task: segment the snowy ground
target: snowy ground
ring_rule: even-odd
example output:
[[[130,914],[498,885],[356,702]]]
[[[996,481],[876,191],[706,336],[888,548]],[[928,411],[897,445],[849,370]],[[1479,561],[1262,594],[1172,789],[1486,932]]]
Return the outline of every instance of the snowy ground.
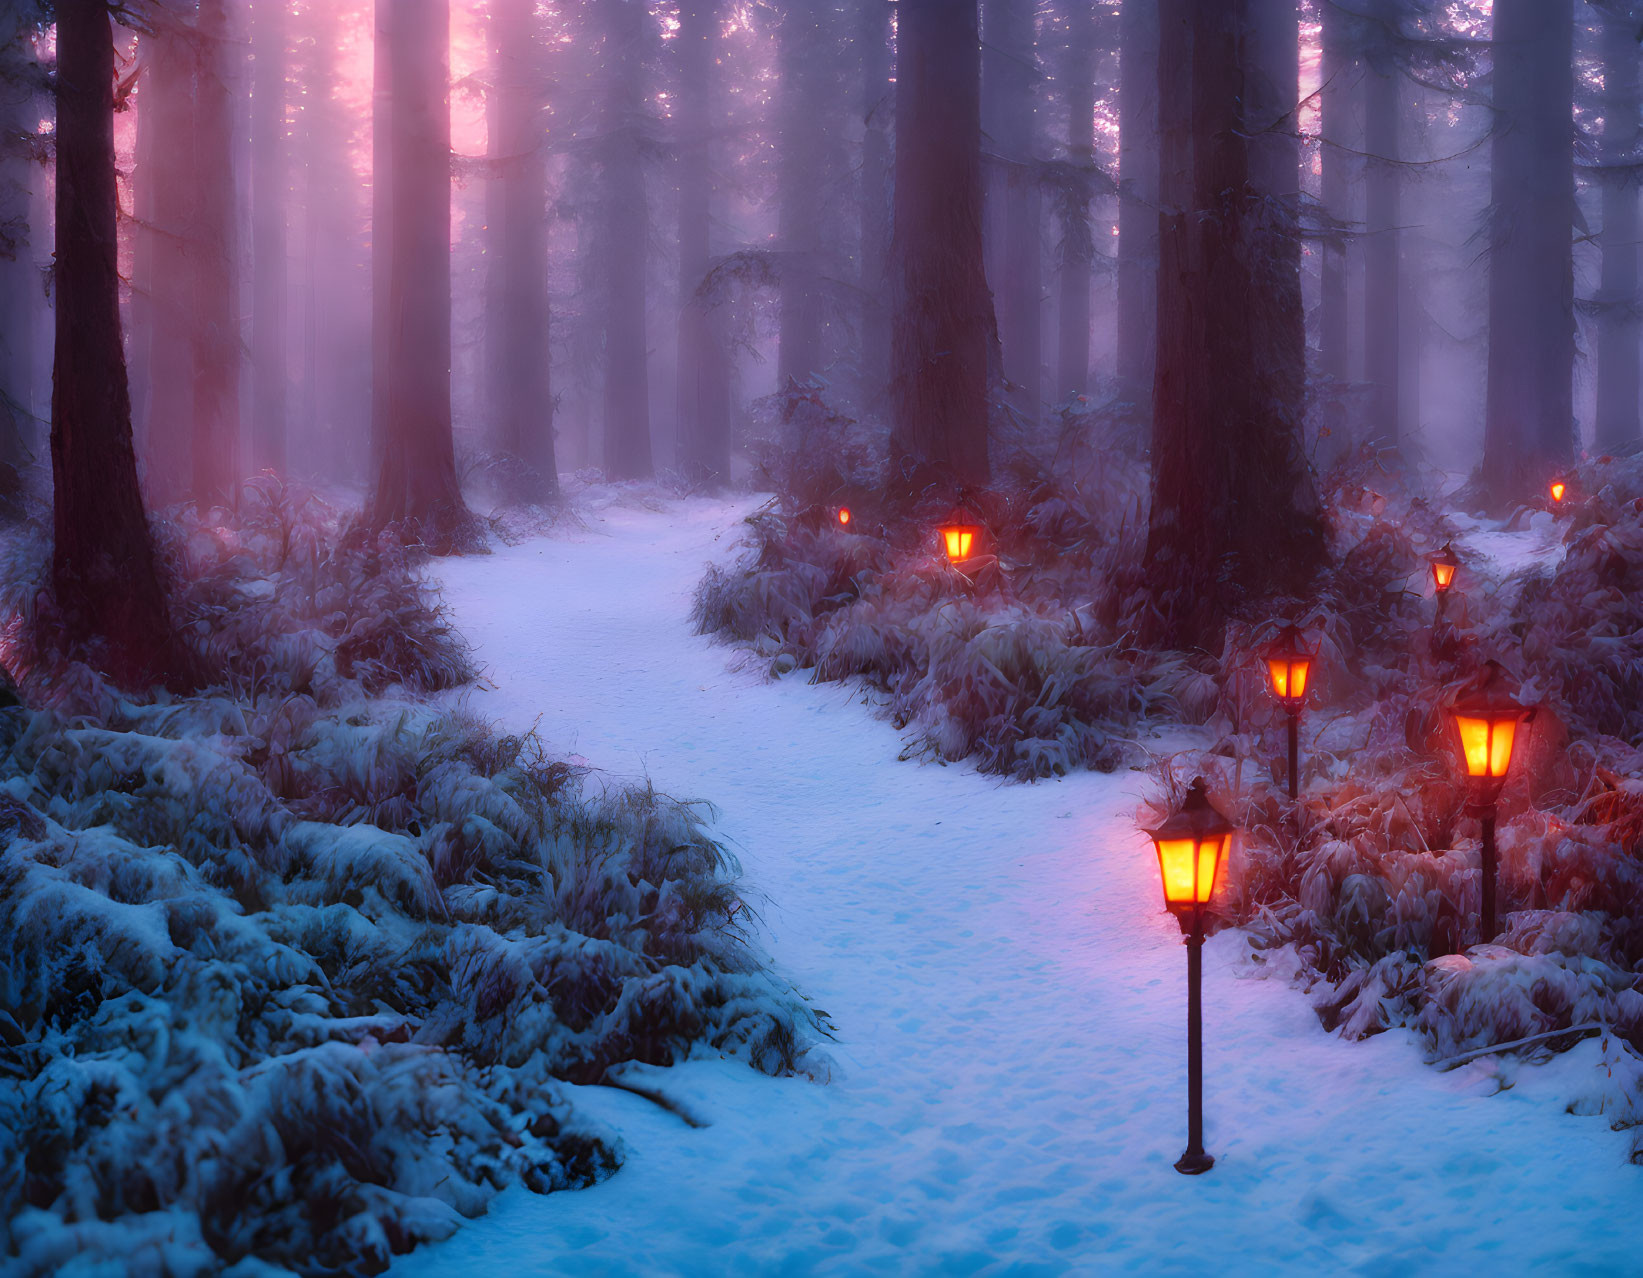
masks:
[[[695,500],[652,511],[612,505],[588,517],[589,528],[442,567],[448,597],[496,687],[473,697],[476,708],[518,727],[537,721],[552,746],[685,797],[710,799],[763,904],[768,944],[782,972],[831,1014],[839,1029],[832,1083],[765,1079],[733,1063],[700,1059],[654,1079],[709,1126],[698,1128],[629,1093],[590,1087],[578,1099],[623,1134],[629,1162],[612,1180],[582,1193],[506,1193],[489,1216],[395,1266],[402,1275],[1188,1272],[1640,1273],[1634,1217],[1643,1206],[1643,1169],[1626,1164],[1627,1141],[1599,1117],[1570,1117],[1565,1102],[1598,1083],[1599,1047],[1591,1041],[1546,1068],[1431,1070],[1406,1032],[1349,1045],[1324,1034],[1302,996],[1279,981],[1248,979],[1237,935],[1218,936],[1206,950],[1206,1146],[1219,1161],[1206,1177],[1181,1177],[1170,1167],[1184,1145],[1184,953],[1175,923],[1160,908],[1156,863],[1133,823],[1141,773],[1006,786],[966,768],[898,763],[899,736],[840,687],[766,681],[758,667],[690,632],[689,596],[706,560],[729,557],[746,506]]]

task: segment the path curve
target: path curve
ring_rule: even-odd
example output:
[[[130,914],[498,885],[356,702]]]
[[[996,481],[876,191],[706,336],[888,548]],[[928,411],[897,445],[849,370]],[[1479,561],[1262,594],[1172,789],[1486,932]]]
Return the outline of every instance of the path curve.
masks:
[[[537,721],[550,747],[721,808],[720,826],[765,902],[766,942],[782,972],[832,1014],[840,1030],[831,1085],[763,1078],[730,1061],[694,1061],[662,1074],[662,1084],[712,1125],[695,1131],[655,1105],[611,1089],[580,1089],[577,1101],[621,1131],[629,1161],[612,1180],[586,1191],[542,1197],[509,1190],[486,1217],[396,1265],[399,1275],[936,1273],[1199,1272],[1639,1272],[1629,1223],[1643,1204],[1643,1177],[1603,1119],[1566,1116],[1560,1099],[1591,1076],[1596,1045],[1519,1075],[1504,1093],[1484,1065],[1441,1075],[1423,1066],[1415,1038],[1401,1031],[1351,1045],[1324,1034],[1298,992],[1240,975],[1238,937],[1217,936],[1206,949],[1206,1142],[1218,1165],[1198,1179],[1171,1170],[1184,1140],[1184,956],[1176,926],[1160,909],[1155,865],[1133,825],[1140,773],[1007,786],[967,768],[898,763],[899,736],[842,687],[766,681],[732,650],[692,634],[689,597],[706,561],[729,559],[747,506],[695,499],[654,510],[612,506],[588,517],[588,530],[439,566],[447,597],[496,688],[471,695],[473,707],[516,728]]]

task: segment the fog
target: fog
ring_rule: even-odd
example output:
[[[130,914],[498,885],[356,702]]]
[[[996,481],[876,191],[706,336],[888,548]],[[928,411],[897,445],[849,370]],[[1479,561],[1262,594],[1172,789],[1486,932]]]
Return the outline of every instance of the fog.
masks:
[[[715,485],[745,476],[778,389],[805,386],[857,421],[888,424],[897,117],[895,5],[884,0],[573,2],[146,0],[115,28],[121,305],[137,457],[149,505],[232,503],[238,483],[261,471],[364,497],[379,483],[386,438],[408,433],[416,457],[452,448],[456,482],[481,507],[551,498],[561,471]],[[1487,420],[1532,415],[1545,464],[1602,436],[1611,451],[1636,440],[1636,48],[1625,5],[1527,6],[1375,0],[1352,4],[1256,4],[1277,26],[1273,109],[1253,138],[1296,174],[1273,185],[1300,246],[1306,349],[1305,451],[1320,471],[1367,446],[1465,478],[1480,468]],[[1092,404],[1146,420],[1154,391],[1161,132],[1158,7],[1068,0],[986,0],[980,11],[981,263],[998,343],[990,357],[992,451],[1014,430],[1041,432]],[[3,206],[5,455],[24,472],[43,455],[51,389],[52,28],[15,4],[7,20]],[[1571,249],[1548,242],[1540,195],[1549,172],[1576,202]],[[1499,22],[1519,22],[1528,34],[1490,45]],[[1546,56],[1547,22],[1573,57]],[[394,219],[411,240],[395,267]]]

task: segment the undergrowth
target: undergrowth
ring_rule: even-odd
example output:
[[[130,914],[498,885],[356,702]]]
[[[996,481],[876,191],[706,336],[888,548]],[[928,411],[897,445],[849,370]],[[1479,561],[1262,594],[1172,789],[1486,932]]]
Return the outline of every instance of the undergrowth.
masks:
[[[912,735],[908,752],[948,760],[973,758],[981,770],[1025,779],[1058,775],[1083,766],[1110,772],[1135,753],[1131,738],[1141,723],[1160,718],[1199,723],[1213,706],[1216,691],[1205,654],[1157,653],[1134,642],[1136,610],[1147,605],[1138,569],[1144,472],[1125,448],[1129,437],[1094,430],[1089,413],[1069,411],[1062,429],[1039,441],[1041,456],[1021,447],[995,490],[965,494],[966,509],[983,530],[975,557],[956,569],[937,551],[935,528],[953,501],[938,488],[910,507],[890,509],[880,498],[884,462],[855,423],[829,410],[816,388],[794,384],[778,402],[765,471],[783,495],[748,519],[750,549],[732,568],[710,567],[695,597],[698,629],[755,646],[778,674],[805,669],[818,682],[858,678],[882,694],[885,714]],[[852,510],[848,529],[835,518],[841,505]]]
[[[1233,619],[1217,652],[1150,652],[1132,638],[1148,630],[1142,547],[1146,469],[1121,406],[1064,405],[1059,430],[1024,436],[993,491],[964,495],[971,519],[982,528],[979,553],[958,572],[938,555],[934,531],[952,496],[891,511],[873,500],[874,464],[831,465],[861,456],[855,425],[813,403],[814,387],[788,413],[809,435],[784,441],[776,500],[750,518],[749,551],[730,569],[711,569],[697,591],[700,629],[753,645],[777,675],[807,669],[815,681],[856,677],[881,692],[886,713],[913,735],[909,753],[973,759],[981,770],[1029,779],[1136,757],[1140,733],[1159,724],[1202,725],[1205,747],[1165,762],[1165,796],[1202,772],[1244,833],[1216,905],[1219,919],[1246,928],[1257,964],[1307,985],[1324,1025],[1355,1038],[1399,1025],[1421,1033],[1437,1062],[1507,1043],[1534,1052],[1564,1048],[1595,1028],[1643,1053],[1643,872],[1643,462],[1599,459],[1570,476],[1571,496],[1559,514],[1563,554],[1507,575],[1497,571],[1399,467],[1371,451],[1347,458],[1323,481],[1332,561],[1306,602],[1274,601],[1269,615]],[[1505,663],[1538,713],[1526,730],[1499,813],[1499,937],[1479,938],[1479,835],[1443,702],[1488,659]],[[1303,794],[1287,800],[1283,711],[1272,703],[1256,655],[1282,622],[1299,622],[1318,651],[1312,703],[1302,722]],[[1451,540],[1462,553],[1461,583],[1440,620],[1430,586],[1429,558]],[[853,505],[848,532],[834,518],[839,504]],[[1142,814],[1147,827],[1169,808],[1164,802]],[[1643,1098],[1625,1112],[1643,1121]]]
[[[22,703],[0,713],[0,1195],[10,1206],[0,1227],[7,1272],[46,1275],[71,1261],[155,1272],[208,1272],[259,1262],[311,1274],[372,1272],[420,1241],[443,1237],[513,1182],[544,1191],[587,1184],[611,1172],[621,1155],[614,1139],[579,1117],[565,1083],[596,1084],[629,1061],[668,1065],[699,1047],[736,1055],[771,1073],[800,1069],[816,1015],[766,974],[746,932],[733,861],[706,831],[701,810],[647,790],[606,790],[541,748],[425,698],[473,677],[470,659],[399,546],[344,537],[337,515],[298,490],[261,485],[233,521],[191,518],[164,531],[178,632],[212,682],[201,692],[125,697],[66,651],[38,582],[45,551],[39,541],[14,540],[5,579],[13,621],[3,640]]]
[[[1249,930],[1257,963],[1306,986],[1323,1025],[1353,1039],[1401,1026],[1421,1034],[1434,1061],[1451,1063],[1500,1044],[1540,1053],[1565,1049],[1587,1033],[1605,1033],[1643,1054],[1643,715],[1643,467],[1607,460],[1580,469],[1577,496],[1561,524],[1562,558],[1503,575],[1462,546],[1462,596],[1437,620],[1426,577],[1428,557],[1456,532],[1392,480],[1338,487],[1332,507],[1338,559],[1309,623],[1320,650],[1318,694],[1303,719],[1302,794],[1292,805],[1283,773],[1282,715],[1263,694],[1251,654],[1256,636],[1234,627],[1222,658],[1222,697],[1210,725],[1214,744],[1203,754],[1171,761],[1172,774],[1209,773],[1220,802],[1244,833],[1217,906],[1222,918]],[[1480,937],[1480,824],[1466,809],[1466,783],[1444,704],[1488,658],[1504,662],[1537,714],[1523,729],[1498,814],[1498,937]],[[1613,1117],[1618,1126],[1643,1122],[1643,1097],[1632,1096]]]

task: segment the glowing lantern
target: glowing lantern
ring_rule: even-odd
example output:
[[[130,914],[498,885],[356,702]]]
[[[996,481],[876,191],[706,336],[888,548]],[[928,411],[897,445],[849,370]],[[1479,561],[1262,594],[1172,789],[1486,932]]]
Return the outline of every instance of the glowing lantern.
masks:
[[[1482,793],[1497,795],[1505,780],[1512,758],[1519,725],[1532,714],[1532,710],[1521,705],[1511,694],[1509,677],[1498,663],[1490,661],[1450,706],[1455,723],[1467,772]]]
[[[840,526],[846,528],[851,524],[852,514],[848,507],[844,506],[839,508],[836,515],[837,521]]]
[[[966,561],[974,554],[976,540],[981,531],[980,527],[969,520],[966,512],[956,508],[939,527],[942,547],[949,562],[955,564]]]
[[[1301,643],[1302,633],[1297,626],[1288,625],[1266,649],[1263,656],[1273,694],[1292,713],[1297,712],[1303,704],[1309,680],[1310,667],[1316,656]]]
[[[1498,663],[1490,660],[1454,699],[1450,705],[1472,789],[1467,811],[1479,817],[1482,825],[1480,939],[1487,942],[1496,936],[1496,805],[1511,763],[1519,725],[1533,715],[1533,710],[1520,704],[1513,695],[1509,677]]]
[[[1459,562],[1451,544],[1446,543],[1440,552],[1432,557],[1431,566],[1435,589],[1439,595],[1446,594],[1453,585]]]
[[[1158,855],[1166,906],[1181,922],[1185,931],[1190,917],[1210,901],[1232,840],[1233,826],[1210,804],[1203,779],[1196,779],[1180,809],[1159,826],[1149,831]]]
[[[1560,503],[1564,500],[1567,490],[1565,481],[1561,479],[1556,479],[1551,482],[1549,490],[1551,499],[1554,504]]]

